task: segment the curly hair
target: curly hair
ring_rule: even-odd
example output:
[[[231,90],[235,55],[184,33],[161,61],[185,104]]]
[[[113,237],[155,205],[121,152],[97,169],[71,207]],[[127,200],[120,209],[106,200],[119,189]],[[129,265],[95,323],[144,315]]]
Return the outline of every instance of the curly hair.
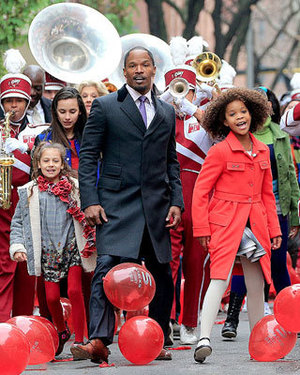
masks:
[[[262,127],[270,113],[270,108],[267,99],[259,93],[253,90],[245,88],[231,88],[221,94],[221,95],[211,102],[206,110],[202,123],[203,128],[215,139],[221,138],[221,139],[226,137],[230,131],[230,128],[224,125],[226,108],[228,104],[236,100],[242,101],[247,108],[251,116],[250,132],[254,132]]]

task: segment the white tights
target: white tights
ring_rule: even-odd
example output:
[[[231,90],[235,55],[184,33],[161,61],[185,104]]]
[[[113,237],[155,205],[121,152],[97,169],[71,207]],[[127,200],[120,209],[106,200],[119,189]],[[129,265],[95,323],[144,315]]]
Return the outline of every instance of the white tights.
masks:
[[[259,262],[251,263],[246,257],[240,257],[243,269],[247,291],[247,305],[250,329],[251,331],[254,326],[264,315],[264,279],[261,267]],[[222,297],[227,288],[231,277],[232,267],[229,273],[227,280],[213,279],[211,280],[204,299],[202,310],[200,338],[206,337],[210,338],[211,332],[218,312]],[[201,345],[207,343],[202,340]]]

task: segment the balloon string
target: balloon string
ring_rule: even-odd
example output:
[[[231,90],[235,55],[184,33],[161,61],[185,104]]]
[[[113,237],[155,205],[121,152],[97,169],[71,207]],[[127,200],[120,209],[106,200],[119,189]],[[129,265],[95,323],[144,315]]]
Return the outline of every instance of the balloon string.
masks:
[[[168,347],[167,350],[191,350],[191,346],[180,346],[175,348],[171,347]]]
[[[103,361],[99,366],[100,368],[113,367],[116,365],[114,363],[108,364],[107,362]]]

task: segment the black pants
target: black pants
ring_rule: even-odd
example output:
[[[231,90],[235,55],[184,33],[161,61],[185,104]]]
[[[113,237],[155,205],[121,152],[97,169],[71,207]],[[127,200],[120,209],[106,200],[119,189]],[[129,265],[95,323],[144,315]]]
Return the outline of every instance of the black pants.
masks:
[[[149,306],[149,316],[159,323],[164,333],[165,339],[167,336],[173,298],[173,284],[171,271],[169,263],[159,263],[157,259],[147,230],[145,229],[140,250],[139,258],[137,259],[107,255],[98,255],[97,264],[92,282],[91,296],[90,301],[90,316],[89,339],[100,338],[105,345],[111,344],[113,340],[115,321],[115,317],[113,307],[106,297],[103,287],[103,278],[111,268],[118,264],[127,262],[140,263],[143,259],[148,270],[153,276],[156,283],[156,292],[154,297]]]

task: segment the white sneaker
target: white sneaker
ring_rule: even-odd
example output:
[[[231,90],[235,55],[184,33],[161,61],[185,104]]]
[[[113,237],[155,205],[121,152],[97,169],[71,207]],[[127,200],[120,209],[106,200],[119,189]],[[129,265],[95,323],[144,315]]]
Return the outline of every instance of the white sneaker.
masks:
[[[269,302],[264,302],[264,316],[271,315],[272,313],[272,312],[268,303]]]
[[[173,326],[173,338],[175,339],[179,339],[180,337],[180,325],[175,321],[172,326]]]
[[[180,343],[185,345],[189,344],[190,345],[196,344],[198,341],[196,334],[196,327],[188,327],[181,324],[180,333]]]

